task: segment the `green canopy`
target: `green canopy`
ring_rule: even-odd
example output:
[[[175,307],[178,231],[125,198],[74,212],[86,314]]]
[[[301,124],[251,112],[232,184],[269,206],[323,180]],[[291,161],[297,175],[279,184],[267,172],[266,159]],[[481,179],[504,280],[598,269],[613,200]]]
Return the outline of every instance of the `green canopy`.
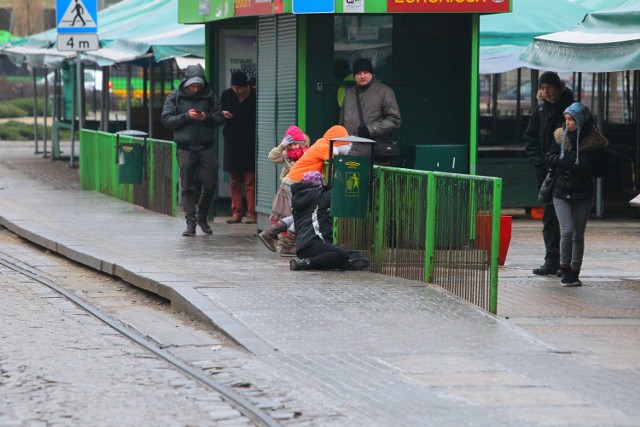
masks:
[[[536,37],[523,53],[520,58],[531,68],[561,71],[594,72],[609,72],[640,69],[640,0],[628,0],[613,9],[589,13],[582,23],[568,30]]]
[[[14,42],[17,41],[22,38],[14,35],[8,31],[4,30],[0,30],[0,46],[1,46],[10,42]]]
[[[177,0],[124,0],[108,8],[98,11],[98,34],[101,50],[83,53],[83,58],[96,62],[103,67],[116,63],[134,60],[151,54],[158,61],[178,56],[193,56],[204,57],[204,25],[185,25],[177,22]],[[3,48],[2,52],[19,64],[25,61],[34,67],[59,66],[64,60],[75,56],[75,52],[60,51],[55,48],[57,30],[56,28],[27,37],[24,43]]]
[[[500,73],[530,65],[521,61],[520,55],[536,36],[564,30],[581,22],[588,13],[595,10],[609,8],[619,5],[623,0],[514,0],[512,13],[484,15],[480,19],[480,74],[487,74]]]

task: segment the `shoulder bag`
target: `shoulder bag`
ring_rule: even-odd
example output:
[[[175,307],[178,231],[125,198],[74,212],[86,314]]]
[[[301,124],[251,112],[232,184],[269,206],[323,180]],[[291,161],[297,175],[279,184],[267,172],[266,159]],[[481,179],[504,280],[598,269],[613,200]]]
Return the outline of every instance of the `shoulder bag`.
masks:
[[[553,197],[552,193],[556,178],[556,174],[554,170],[550,170],[546,176],[539,191],[538,200],[543,203],[551,203]]]

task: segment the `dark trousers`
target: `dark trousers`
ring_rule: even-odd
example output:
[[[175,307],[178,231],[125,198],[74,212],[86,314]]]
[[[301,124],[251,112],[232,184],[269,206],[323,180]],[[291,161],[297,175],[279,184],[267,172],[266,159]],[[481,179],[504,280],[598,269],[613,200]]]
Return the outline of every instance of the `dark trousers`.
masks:
[[[210,206],[213,200],[217,182],[217,160],[214,147],[207,149],[198,151],[194,151],[178,149],[177,154],[179,169],[182,203],[187,223],[191,223],[195,222],[197,216],[205,219],[208,214]]]
[[[310,268],[319,270],[338,269],[343,268],[350,258],[348,252],[336,246],[317,239],[303,249],[297,251],[298,257],[302,259],[307,257],[310,261]]]
[[[545,264],[555,267],[559,266],[560,260],[560,240],[561,236],[559,223],[553,203],[544,204],[542,221],[543,227],[542,233],[545,246]]]
[[[560,263],[560,227],[553,202],[544,204],[542,222],[543,226],[542,233],[545,246],[545,265],[557,268]],[[545,165],[534,167],[537,180],[537,187],[539,190],[547,174],[547,169]]]

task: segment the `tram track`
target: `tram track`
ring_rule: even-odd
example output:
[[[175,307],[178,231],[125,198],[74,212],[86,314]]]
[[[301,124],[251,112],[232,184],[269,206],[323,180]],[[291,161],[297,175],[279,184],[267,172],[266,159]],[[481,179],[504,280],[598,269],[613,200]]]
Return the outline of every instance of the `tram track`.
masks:
[[[226,386],[215,381],[206,373],[192,366],[151,342],[136,332],[127,328],[97,308],[55,282],[23,268],[11,261],[0,255],[0,264],[7,268],[49,288],[122,335],[143,348],[157,357],[165,361],[181,372],[209,389],[214,391],[220,395],[222,399],[228,402],[244,416],[250,420],[254,425],[271,427],[280,426],[281,424],[260,408]]]

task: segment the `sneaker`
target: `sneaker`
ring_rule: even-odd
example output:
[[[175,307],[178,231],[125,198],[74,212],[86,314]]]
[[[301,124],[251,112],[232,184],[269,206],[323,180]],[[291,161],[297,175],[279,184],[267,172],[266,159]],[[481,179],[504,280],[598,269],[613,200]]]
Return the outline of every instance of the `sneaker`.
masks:
[[[363,270],[367,268],[370,264],[368,260],[365,258],[356,258],[352,259],[349,259],[345,265],[345,269],[348,270]]]
[[[582,286],[582,282],[579,279],[579,271],[571,269],[563,270],[563,275],[561,279],[561,285],[564,287],[577,287]]]
[[[553,266],[545,263],[545,264],[539,267],[533,269],[533,274],[545,276],[546,275],[553,275],[558,273],[558,269],[559,267],[557,265]]]
[[[297,251],[295,246],[284,246],[280,245],[279,247],[278,254],[283,257],[296,257],[297,255]]]
[[[204,233],[208,234],[212,234],[212,230],[209,224],[208,223],[206,218],[197,218],[196,221],[197,225],[201,228]]]
[[[234,224],[241,223],[242,216],[240,215],[233,215],[231,218],[226,221],[226,223],[230,224]]]
[[[296,271],[301,270],[305,270],[310,268],[310,260],[308,259],[300,259],[297,258],[290,260],[290,270]]]
[[[246,216],[245,221],[246,224],[256,224],[257,222],[256,216],[250,214]]]
[[[187,227],[184,232],[183,230],[182,236],[195,236],[196,234],[196,224],[194,223],[189,223],[188,222]]]

